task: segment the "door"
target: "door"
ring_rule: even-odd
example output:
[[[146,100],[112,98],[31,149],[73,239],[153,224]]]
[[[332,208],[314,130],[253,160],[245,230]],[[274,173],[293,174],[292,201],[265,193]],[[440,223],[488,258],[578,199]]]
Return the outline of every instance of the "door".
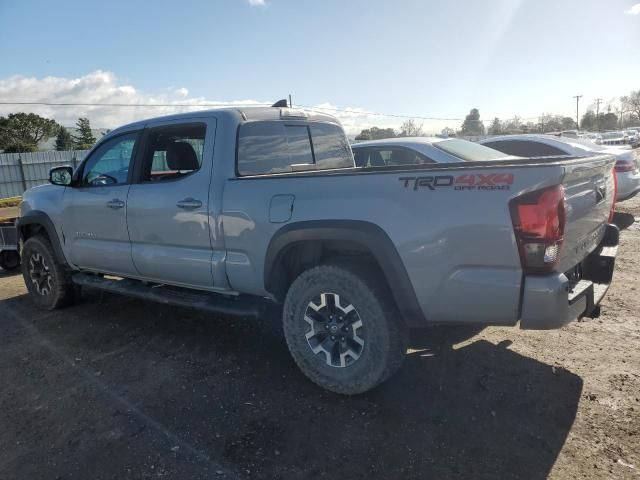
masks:
[[[213,254],[210,236],[209,195],[213,158],[213,144],[215,136],[215,119],[206,119],[182,120],[151,124],[145,134],[145,146],[139,162],[139,171],[129,193],[127,215],[134,264],[139,274],[148,279],[171,284],[200,288],[213,288]]]
[[[135,275],[126,220],[127,200],[130,184],[130,172],[139,137],[139,132],[130,132],[115,137],[106,141],[93,151],[83,164],[78,185],[65,189],[63,200],[62,227],[65,239],[65,247],[68,257],[72,263],[81,268],[122,275]]]

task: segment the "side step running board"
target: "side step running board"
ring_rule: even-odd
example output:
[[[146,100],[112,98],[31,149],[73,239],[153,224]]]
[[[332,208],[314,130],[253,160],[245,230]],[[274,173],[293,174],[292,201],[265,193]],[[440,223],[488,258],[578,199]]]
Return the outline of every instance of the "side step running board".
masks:
[[[266,305],[266,301],[258,297],[242,296],[231,298],[215,293],[196,291],[189,289],[158,284],[148,285],[140,281],[128,279],[112,279],[93,274],[77,273],[72,276],[72,281],[77,285],[95,288],[100,290],[164,304],[196,309],[225,315],[255,317],[261,316],[264,312]]]

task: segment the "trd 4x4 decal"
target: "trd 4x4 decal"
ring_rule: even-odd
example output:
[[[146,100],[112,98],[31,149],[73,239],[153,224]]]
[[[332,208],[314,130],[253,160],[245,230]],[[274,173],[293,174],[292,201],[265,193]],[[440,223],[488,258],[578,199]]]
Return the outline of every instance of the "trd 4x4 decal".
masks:
[[[398,177],[403,184],[404,188],[415,190],[426,188],[433,191],[437,188],[451,188],[455,190],[482,190],[486,191],[499,190],[509,190],[513,182],[514,178],[513,174],[497,173],[492,173],[488,174],[467,174],[455,176],[449,175],[436,175],[413,177]]]

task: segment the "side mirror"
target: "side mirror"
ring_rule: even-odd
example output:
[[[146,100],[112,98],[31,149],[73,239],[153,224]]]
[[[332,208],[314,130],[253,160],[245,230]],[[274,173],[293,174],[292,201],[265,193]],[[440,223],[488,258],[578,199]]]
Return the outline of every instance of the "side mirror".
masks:
[[[55,185],[66,186],[71,185],[72,181],[73,169],[69,166],[62,166],[50,169],[49,176],[49,182]]]

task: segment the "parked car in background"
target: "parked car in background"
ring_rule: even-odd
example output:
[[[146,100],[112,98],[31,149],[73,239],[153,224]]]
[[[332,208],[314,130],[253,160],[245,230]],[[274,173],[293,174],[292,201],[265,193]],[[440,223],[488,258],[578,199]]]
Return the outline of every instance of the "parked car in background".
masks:
[[[605,132],[601,134],[602,138],[602,145],[623,145],[626,143],[624,133],[617,131],[608,131],[610,132]]]
[[[631,148],[637,148],[640,144],[640,129],[628,129],[624,131],[624,132],[627,137],[627,143],[633,147]]]
[[[561,134],[559,136],[563,137],[576,138],[577,138],[581,135],[580,134],[577,130],[566,130],[559,133]]]
[[[454,138],[424,137],[403,137],[360,142],[352,145],[356,166],[367,167],[413,165],[436,163],[452,163],[464,161],[477,161],[496,160],[512,158],[508,155],[470,141]]]
[[[589,132],[585,132],[579,137],[590,141],[594,143],[599,145],[602,144],[602,138],[601,134],[597,133]]]
[[[532,135],[513,135],[493,137],[482,140],[480,143],[509,155],[516,155],[522,157],[540,157],[564,155],[575,157],[583,157],[601,154],[611,154],[615,156],[616,162],[615,168],[617,181],[617,201],[622,201],[631,198],[640,191],[640,153],[633,150],[628,147],[614,147],[597,145],[587,140],[581,139],[574,139],[530,134]]]

